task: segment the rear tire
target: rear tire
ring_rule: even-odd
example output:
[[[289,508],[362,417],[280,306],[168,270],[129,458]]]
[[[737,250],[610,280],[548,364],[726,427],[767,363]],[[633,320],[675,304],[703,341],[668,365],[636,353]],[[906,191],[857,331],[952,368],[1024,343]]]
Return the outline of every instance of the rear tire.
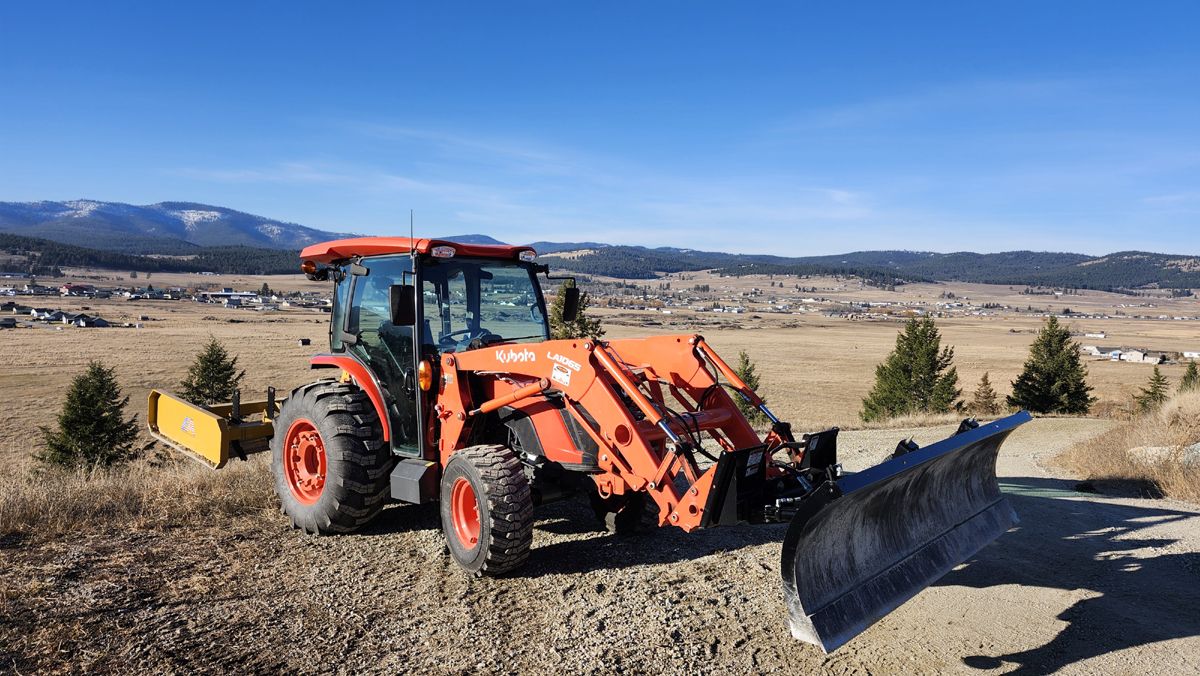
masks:
[[[597,518],[609,532],[619,535],[647,534],[655,531],[659,526],[660,507],[647,493],[638,492],[624,497],[614,496],[602,499],[595,491],[588,495]]]
[[[391,470],[396,462],[382,438],[382,425],[368,397],[356,386],[328,379],[296,388],[282,405],[271,444],[275,492],[280,497],[282,510],[290,519],[293,526],[311,534],[347,533],[362,527],[382,510],[389,492]]]
[[[510,449],[497,445],[483,445],[458,450],[451,455],[441,478],[440,506],[443,529],[451,556],[459,567],[478,576],[496,576],[512,571],[524,564],[528,557],[532,541],[533,513],[532,495],[522,466]]]

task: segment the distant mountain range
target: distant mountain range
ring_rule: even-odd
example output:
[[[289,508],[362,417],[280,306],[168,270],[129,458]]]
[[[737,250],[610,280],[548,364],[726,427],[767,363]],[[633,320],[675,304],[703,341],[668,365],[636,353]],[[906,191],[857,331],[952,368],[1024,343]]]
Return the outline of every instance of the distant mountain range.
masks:
[[[328,232],[209,205],[180,202],[166,202],[145,206],[87,200],[61,202],[0,202],[0,231],[80,246],[130,254],[188,255],[199,247],[238,245],[274,249],[299,249],[310,244],[353,235]]]
[[[535,242],[530,244],[555,267],[580,273],[631,279],[654,279],[656,274],[715,269],[722,274],[855,275],[881,287],[911,282],[954,281],[1111,290],[1200,289],[1200,257],[1130,251],[1098,257],[1072,253],[1018,251],[989,254],[898,251],[868,251],[826,256],[788,257],[711,252],[672,247],[651,248],[590,242]],[[176,267],[215,269],[227,258],[240,271],[289,271],[295,260],[295,251],[307,245],[357,235],[324,231],[213,206],[172,201],[148,206],[81,200],[66,202],[0,203],[0,232],[41,240],[0,238],[11,253],[45,250],[39,260],[10,261],[9,266],[46,270],[51,266],[85,265],[154,270]],[[477,244],[505,244],[485,234],[466,234],[438,238]],[[187,264],[151,259],[139,263],[138,256],[189,256]],[[585,252],[569,258],[555,254]]]
[[[556,266],[583,273],[627,278],[652,279],[654,272],[677,272],[716,269],[722,274],[738,276],[752,274],[805,275],[837,274],[859,276],[874,284],[889,286],[906,282],[954,281],[1012,285],[1046,286],[1117,291],[1143,289],[1200,289],[1200,257],[1132,251],[1119,252],[1100,257],[1069,253],[1019,251],[985,254],[966,252],[947,253],[896,251],[869,251],[827,256],[789,258],[763,255],[745,255],[666,248],[650,249],[639,247],[615,246],[592,250],[587,254],[569,259],[552,256]]]
[[[615,246],[594,242],[568,243],[536,242],[531,245],[557,267],[581,273],[631,279],[653,279],[657,274],[714,269],[726,275],[770,274],[789,275],[855,275],[882,287],[909,282],[952,281],[1110,290],[1165,289],[1200,289],[1200,257],[1132,251],[1120,252],[1099,257],[1073,253],[1018,251],[984,254],[968,252],[945,253],[902,251],[867,251],[825,256],[799,257],[735,254],[666,247]],[[483,235],[463,236],[479,238],[478,243],[503,243]],[[588,252],[568,258],[555,255],[572,251]]]

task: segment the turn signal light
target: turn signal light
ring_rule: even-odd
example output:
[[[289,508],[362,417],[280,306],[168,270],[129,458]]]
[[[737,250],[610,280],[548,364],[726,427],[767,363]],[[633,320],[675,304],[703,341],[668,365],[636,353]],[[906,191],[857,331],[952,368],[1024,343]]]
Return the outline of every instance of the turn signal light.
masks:
[[[452,258],[456,252],[455,248],[450,246],[438,246],[433,248],[431,252],[434,257],[439,258]]]
[[[418,366],[418,385],[422,391],[429,391],[433,383],[433,372],[431,364],[426,360],[422,360]]]
[[[536,251],[527,250],[525,251],[521,251],[518,256],[520,261],[526,262],[530,262],[536,259],[537,255]]]
[[[307,275],[311,275],[315,273],[317,268],[315,262],[308,260],[304,260],[301,266],[302,271]]]

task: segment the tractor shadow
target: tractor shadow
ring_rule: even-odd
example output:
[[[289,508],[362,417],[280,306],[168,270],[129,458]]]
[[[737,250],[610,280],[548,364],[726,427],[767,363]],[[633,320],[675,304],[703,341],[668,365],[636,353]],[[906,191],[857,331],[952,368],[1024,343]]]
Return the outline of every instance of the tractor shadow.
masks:
[[[649,534],[620,536],[608,533],[596,517],[586,499],[579,497],[538,508],[534,547],[526,567],[514,573],[515,577],[536,578],[548,575],[577,574],[607,569],[622,569],[637,566],[674,563],[693,560],[719,552],[727,552],[765,544],[782,542],[787,524],[727,527],[686,533],[676,528],[665,527]]]
[[[422,505],[395,503],[385,506],[379,515],[360,530],[356,531],[354,535],[367,537],[400,534],[430,530],[440,530],[441,526],[439,504],[435,502]]]
[[[1066,666],[1115,651],[1200,634],[1200,552],[1170,553],[1161,551],[1179,541],[1142,533],[1162,524],[1200,518],[1200,511],[1180,511],[1150,506],[1154,502],[1142,501],[1146,506],[1072,499],[1074,482],[1039,478],[1002,478],[1001,485],[1022,522],[962,566],[941,578],[935,585],[983,588],[1005,584],[1089,592],[1090,598],[1080,600],[1056,617],[1069,624],[1045,645],[1009,654],[968,656],[961,661],[968,667],[985,671],[1006,666],[1006,673],[1030,676],[1053,673]]]

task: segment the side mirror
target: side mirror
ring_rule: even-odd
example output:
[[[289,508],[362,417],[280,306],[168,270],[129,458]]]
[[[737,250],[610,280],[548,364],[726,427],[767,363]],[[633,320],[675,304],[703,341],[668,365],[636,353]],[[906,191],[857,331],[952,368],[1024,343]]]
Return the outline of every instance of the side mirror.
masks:
[[[389,290],[390,320],[394,326],[414,326],[416,319],[416,300],[415,287],[411,285],[390,285]]]
[[[578,287],[567,287],[564,291],[564,296],[562,310],[562,320],[568,322],[573,321],[577,318],[580,294]]]

